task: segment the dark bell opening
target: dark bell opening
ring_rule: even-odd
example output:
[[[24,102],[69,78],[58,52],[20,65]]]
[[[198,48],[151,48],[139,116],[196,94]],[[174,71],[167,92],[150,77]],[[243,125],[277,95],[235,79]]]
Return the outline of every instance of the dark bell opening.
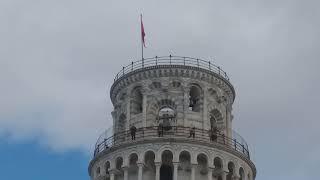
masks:
[[[160,180],[171,180],[173,179],[172,170],[171,166],[167,165],[162,165],[160,169]]]

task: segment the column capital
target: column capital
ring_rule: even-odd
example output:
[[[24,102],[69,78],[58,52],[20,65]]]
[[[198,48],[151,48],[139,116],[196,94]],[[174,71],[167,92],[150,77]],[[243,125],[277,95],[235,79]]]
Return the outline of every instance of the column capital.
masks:
[[[178,166],[179,164],[179,162],[172,162],[174,166]]]
[[[115,169],[110,169],[109,172],[110,176],[112,174],[117,174],[115,173],[119,170]]]
[[[142,168],[145,167],[144,163],[140,162],[138,162],[137,165],[140,169],[141,166]]]
[[[124,171],[129,169],[129,167],[128,166],[124,166],[123,165],[122,170],[124,170]]]
[[[155,166],[159,166],[159,167],[163,164],[160,162],[155,162]]]

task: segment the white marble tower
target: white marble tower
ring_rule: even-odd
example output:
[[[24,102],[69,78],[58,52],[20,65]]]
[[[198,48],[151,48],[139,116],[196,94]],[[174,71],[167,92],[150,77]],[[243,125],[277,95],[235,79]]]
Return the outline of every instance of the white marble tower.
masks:
[[[219,67],[208,61],[186,57],[169,56],[150,58],[134,62],[124,67],[116,76],[110,91],[110,95],[114,108],[112,112],[113,120],[113,133],[110,137],[103,133],[96,144],[93,158],[89,165],[89,174],[92,180],[254,180],[256,175],[256,169],[254,164],[250,159],[248,147],[244,139],[232,130],[232,107],[235,97],[235,91],[226,73]]]

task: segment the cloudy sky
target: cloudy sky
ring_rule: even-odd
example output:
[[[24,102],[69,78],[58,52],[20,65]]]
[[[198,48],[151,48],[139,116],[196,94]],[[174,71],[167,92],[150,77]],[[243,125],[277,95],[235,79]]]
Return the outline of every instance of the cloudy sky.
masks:
[[[144,57],[171,55],[189,56],[211,60],[222,67],[228,74],[237,92],[236,100],[233,107],[234,119],[234,127],[247,141],[250,146],[253,160],[256,164],[258,172],[257,179],[262,180],[278,179],[285,180],[318,179],[318,169],[320,161],[320,134],[318,121],[320,81],[319,63],[320,49],[320,3],[315,0],[252,0],[232,1],[204,0],[200,1],[176,0],[113,1],[108,0],[0,0],[0,167],[0,179],[7,180],[29,179],[35,180],[72,179],[89,180],[86,169],[92,153],[92,147],[99,133],[111,125],[111,114],[112,107],[109,97],[109,89],[112,84],[114,76],[122,66],[140,58],[139,14],[143,12],[147,46]]]

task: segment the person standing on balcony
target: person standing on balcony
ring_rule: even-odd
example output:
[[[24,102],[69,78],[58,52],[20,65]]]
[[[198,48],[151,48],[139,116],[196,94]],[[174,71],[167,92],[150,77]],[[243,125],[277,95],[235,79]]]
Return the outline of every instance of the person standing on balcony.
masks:
[[[137,129],[136,128],[133,124],[130,129],[131,137],[132,140],[135,140],[136,134]]]
[[[195,126],[193,126],[190,130],[190,134],[189,139],[191,137],[195,138]]]

